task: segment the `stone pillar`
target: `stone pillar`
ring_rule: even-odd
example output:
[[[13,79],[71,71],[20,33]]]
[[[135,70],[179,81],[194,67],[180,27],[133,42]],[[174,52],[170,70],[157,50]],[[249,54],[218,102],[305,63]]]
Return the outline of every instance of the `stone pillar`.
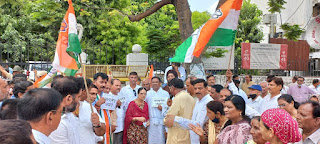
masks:
[[[140,45],[138,44],[136,44],[132,46],[132,49],[133,53],[129,53],[126,57],[126,65],[148,65],[148,54],[142,53],[140,53],[142,49]]]

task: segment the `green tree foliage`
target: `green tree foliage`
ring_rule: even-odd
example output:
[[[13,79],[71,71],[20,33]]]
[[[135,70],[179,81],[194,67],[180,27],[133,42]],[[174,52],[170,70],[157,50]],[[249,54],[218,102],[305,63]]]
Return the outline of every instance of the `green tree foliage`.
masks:
[[[146,30],[147,40],[147,44],[144,51],[151,55],[150,56],[152,60],[153,59],[159,61],[168,61],[168,57],[170,57],[174,55],[175,49],[179,46],[181,42],[179,30],[179,25],[177,20],[177,16],[173,5],[166,5],[160,9],[155,13],[145,18],[145,22],[149,24]]]
[[[268,3],[269,8],[270,6],[269,12],[274,13],[278,12],[279,13],[282,11],[280,10],[286,9],[282,6],[287,2],[284,0],[269,0]]]
[[[223,54],[229,51],[227,50],[225,50],[220,48],[216,48],[215,51],[210,52],[206,52],[202,55],[206,57],[206,58],[213,57],[218,57],[218,58],[226,56]]]
[[[165,52],[164,55],[169,55],[180,42],[179,37],[179,32],[177,18],[174,7],[168,5],[164,9],[149,17],[138,22],[131,22],[126,15],[140,13],[146,10],[154,4],[157,0],[73,0],[73,4],[78,23],[82,24],[84,28],[84,32],[81,42],[82,49],[89,55],[88,59],[93,63],[98,64],[125,64],[125,60],[126,54],[131,52],[132,45],[139,44],[143,47],[143,51],[147,52],[156,45],[151,43],[159,39],[151,34],[160,29],[165,43],[161,42],[162,51]],[[56,43],[59,33],[61,22],[68,8],[68,4],[66,0],[0,0],[0,50],[2,50],[4,55],[8,55],[15,58],[14,61],[20,61],[18,54],[23,54],[22,57],[26,58],[28,53],[30,60],[38,60],[42,57],[50,56],[49,61],[53,60]],[[21,47],[23,51],[19,51]],[[164,49],[172,49],[167,51]],[[26,62],[26,59],[21,60]]]
[[[301,35],[304,31],[304,29],[300,28],[299,25],[291,25],[287,23],[285,23],[280,26],[284,31],[285,32],[284,36],[289,40],[292,40],[297,41]],[[269,12],[274,13],[279,12],[277,13],[281,14],[281,10],[286,9],[282,6],[287,2],[284,0],[269,0],[268,2],[269,8],[270,6]]]
[[[288,23],[284,23],[286,24],[281,25],[281,30],[282,28],[285,32],[284,36],[289,40],[292,40],[297,41],[302,33],[305,31],[299,27],[300,26],[296,24],[294,25],[289,25]]]
[[[262,40],[263,40],[263,34],[261,28],[257,25],[259,25],[262,19],[262,11],[258,9],[257,5],[253,4],[250,3],[250,0],[245,0],[244,2],[243,0],[243,5],[241,9],[241,12],[239,18],[239,24],[237,28],[236,43],[236,47],[240,47],[242,42],[248,41],[252,43],[259,42]]]
[[[74,5],[76,12],[80,12],[80,16],[77,17],[79,23],[81,23],[84,27],[84,32],[83,39],[81,43],[83,48],[89,55],[89,59],[94,60],[93,63],[98,64],[125,64],[126,60],[125,61],[126,54],[131,52],[131,46],[137,43],[145,47],[146,36],[145,35],[145,30],[148,25],[143,21],[133,23],[129,21],[128,17],[124,16],[119,10],[125,13],[133,12],[137,12],[144,9],[148,3],[144,2],[125,0],[103,0],[83,1],[77,0]]]
[[[202,12],[194,11],[193,13],[192,11],[192,15],[191,19],[193,30],[195,30],[201,26],[209,20],[211,16],[208,12],[204,11],[206,12]]]
[[[12,59],[8,60],[12,62],[17,61],[23,61],[27,60],[28,54],[33,58],[29,60],[38,60],[41,56],[45,57],[51,53],[46,51],[46,49],[42,48],[42,46],[51,44],[46,42],[52,40],[50,33],[43,32],[41,28],[41,24],[31,18],[30,14],[31,13],[34,0],[27,1],[25,0],[1,0],[0,3],[0,47],[3,57],[9,55]]]
[[[242,42],[251,43],[258,43],[262,41],[263,39],[263,33],[259,25],[261,21],[262,17],[262,11],[258,9],[257,5],[253,4],[250,3],[251,0],[244,0],[243,3],[240,14],[239,20],[239,24],[237,28],[237,32],[235,42],[236,53],[235,54],[236,59],[241,60],[241,44]],[[241,61],[239,61],[238,66],[238,68],[241,68]],[[243,69],[238,69],[241,70],[240,73],[244,73]]]

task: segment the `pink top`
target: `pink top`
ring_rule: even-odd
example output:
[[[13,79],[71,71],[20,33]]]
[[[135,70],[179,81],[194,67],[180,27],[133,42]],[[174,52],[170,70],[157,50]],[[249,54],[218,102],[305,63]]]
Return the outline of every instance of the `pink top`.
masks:
[[[250,132],[251,127],[247,120],[241,120],[241,121],[233,125],[230,125],[223,129],[218,136],[218,144],[243,144],[247,142],[248,140],[252,139]]]

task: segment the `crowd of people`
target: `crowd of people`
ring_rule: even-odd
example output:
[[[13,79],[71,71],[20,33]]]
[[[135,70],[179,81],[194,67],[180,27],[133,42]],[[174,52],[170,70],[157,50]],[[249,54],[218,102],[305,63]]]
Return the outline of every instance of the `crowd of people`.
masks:
[[[267,80],[257,84],[253,82],[251,75],[245,75],[245,81],[241,86],[239,75],[233,75],[229,69],[226,73],[226,82],[222,84],[217,84],[214,75],[208,75],[205,80],[191,75],[187,76],[179,64],[174,63],[171,68],[167,69],[164,80],[156,76],[141,80],[136,72],[131,72],[128,77],[130,83],[122,88],[121,80],[110,77],[105,73],[96,73],[93,77],[93,81],[82,77],[74,77],[58,75],[54,77],[50,85],[45,88],[35,88],[24,74],[14,73],[9,81],[0,79],[0,143],[7,144],[120,144],[165,144],[245,144],[263,144],[267,143],[276,144],[286,143],[307,144],[320,144],[320,112],[318,87],[320,83],[318,79],[313,80],[313,85],[309,87],[304,84],[304,78],[300,76],[293,77],[292,82],[289,86],[284,86],[282,78],[270,75]]]

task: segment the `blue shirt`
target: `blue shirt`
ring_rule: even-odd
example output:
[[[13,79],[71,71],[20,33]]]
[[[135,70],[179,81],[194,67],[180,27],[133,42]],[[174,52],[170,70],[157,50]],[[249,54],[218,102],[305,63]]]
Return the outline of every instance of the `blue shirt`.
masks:
[[[17,98],[13,95],[9,98],[11,99],[15,99]]]
[[[13,72],[13,70],[10,66],[9,68],[9,73],[12,74]]]

